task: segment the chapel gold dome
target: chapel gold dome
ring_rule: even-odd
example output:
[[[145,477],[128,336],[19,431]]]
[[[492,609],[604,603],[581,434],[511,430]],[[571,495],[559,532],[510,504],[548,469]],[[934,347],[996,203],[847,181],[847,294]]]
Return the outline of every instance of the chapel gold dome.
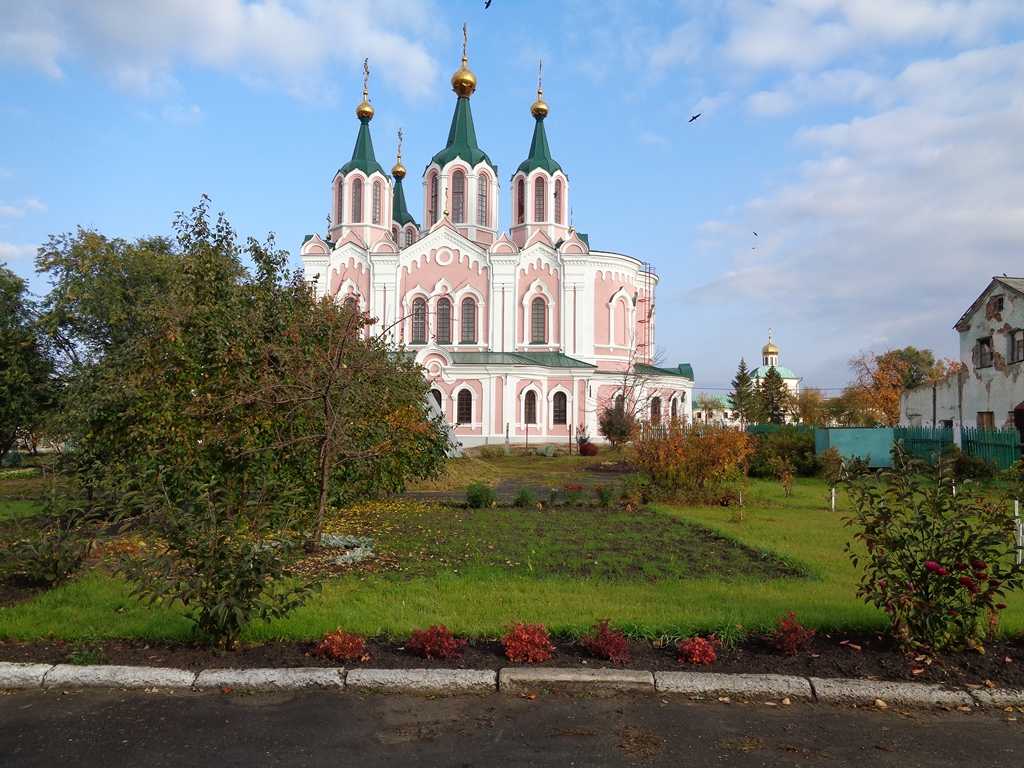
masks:
[[[549,112],[549,108],[547,103],[543,98],[540,92],[536,101],[531,106],[531,114],[536,118],[543,118],[547,116]]]
[[[399,161],[391,168],[391,173],[393,177],[400,179],[405,177],[407,172],[405,166]]]
[[[477,79],[474,73],[469,69],[467,57],[463,57],[461,67],[452,75],[451,82],[453,91],[460,97],[469,97],[476,90],[477,84]]]
[[[762,347],[762,355],[779,355],[779,348],[772,342],[770,341]]]
[[[373,118],[375,110],[364,95],[364,99],[359,104],[356,109],[356,118],[369,120]]]

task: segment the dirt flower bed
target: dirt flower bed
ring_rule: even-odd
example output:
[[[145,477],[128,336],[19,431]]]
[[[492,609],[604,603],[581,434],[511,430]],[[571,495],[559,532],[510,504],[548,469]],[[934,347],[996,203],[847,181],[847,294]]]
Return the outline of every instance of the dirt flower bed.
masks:
[[[733,673],[765,673],[827,677],[872,678],[899,681],[1024,688],[1024,638],[992,644],[984,655],[972,651],[945,654],[934,658],[900,652],[886,639],[877,635],[866,636],[818,634],[807,653],[784,657],[764,639],[752,639],[734,648],[720,648],[715,663],[698,667],[679,663],[674,642],[630,641],[627,669],[680,670]],[[316,642],[249,645],[227,654],[202,647],[121,641],[89,643],[0,641],[0,661],[168,666],[197,670],[205,668],[335,666],[339,663],[315,654]],[[500,640],[470,640],[461,650],[460,655],[447,661],[413,655],[402,643],[379,638],[366,642],[365,660],[346,663],[346,667],[498,669],[509,665]],[[551,659],[535,666],[597,668],[616,666],[593,657],[580,642],[564,638],[552,638],[555,649]]]

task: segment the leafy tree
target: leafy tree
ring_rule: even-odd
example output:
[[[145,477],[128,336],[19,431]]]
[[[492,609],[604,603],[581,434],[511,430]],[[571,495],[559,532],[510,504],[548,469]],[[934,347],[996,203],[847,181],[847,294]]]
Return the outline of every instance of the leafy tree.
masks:
[[[620,449],[633,438],[637,431],[638,424],[634,414],[623,405],[617,404],[607,405],[600,411],[598,418],[598,428],[601,435],[607,439],[614,449]]]
[[[900,400],[909,373],[908,362],[900,356],[888,354],[877,356],[871,353],[860,353],[849,361],[855,377],[852,391],[859,402],[867,412],[867,417],[887,426],[896,426],[899,422]]]
[[[730,396],[734,410],[744,424],[755,422],[757,414],[757,395],[753,381],[744,358],[741,358],[734,378],[732,382],[732,390]]]
[[[0,263],[0,461],[13,448],[19,435],[31,430],[39,423],[52,398],[51,377],[52,367],[45,348],[36,328],[25,282]]]
[[[781,424],[785,423],[790,407],[791,395],[781,376],[774,367],[770,367],[757,390],[760,411],[765,421],[774,424]]]
[[[714,412],[722,408],[720,401],[715,397],[706,393],[702,393],[697,396],[695,403],[697,410],[704,413],[705,421],[710,421]]]
[[[921,349],[911,346],[907,346],[901,349],[889,350],[876,358],[876,365],[883,367],[890,367],[901,372],[901,381],[904,389],[913,388],[936,381],[942,374],[944,362],[936,360],[931,349]]]
[[[820,390],[813,388],[803,388],[795,398],[794,407],[795,414],[801,423],[817,426],[825,425],[829,419],[825,406],[825,398]]]

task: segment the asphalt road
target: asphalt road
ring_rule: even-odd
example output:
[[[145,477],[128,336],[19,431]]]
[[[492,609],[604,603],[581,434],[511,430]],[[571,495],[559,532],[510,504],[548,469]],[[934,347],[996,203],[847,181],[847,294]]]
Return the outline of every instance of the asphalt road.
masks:
[[[83,692],[45,692],[0,694],[0,766],[139,766],[150,768],[161,766],[363,766],[588,766],[859,766],[966,766],[980,768],[1024,765],[1024,714],[990,713],[938,713],[860,710],[806,704],[787,707],[716,703],[695,703],[653,696],[594,699],[545,696],[531,699],[495,695],[431,700],[406,696],[360,696],[349,693],[266,694]]]

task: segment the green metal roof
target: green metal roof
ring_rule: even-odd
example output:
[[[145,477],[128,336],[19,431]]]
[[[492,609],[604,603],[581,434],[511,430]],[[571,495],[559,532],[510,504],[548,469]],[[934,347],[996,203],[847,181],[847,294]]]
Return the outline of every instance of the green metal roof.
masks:
[[[664,375],[682,377],[694,381],[694,375],[692,365],[688,363],[679,364],[676,368],[667,368],[638,363],[633,366],[637,373],[648,375]]]
[[[407,208],[403,186],[403,179],[397,177],[394,179],[393,192],[393,220],[401,226],[411,223],[415,225],[415,220]]]
[[[475,167],[479,162],[485,161],[497,175],[497,167],[493,164],[488,156],[478,145],[471,111],[469,98],[460,96],[456,103],[446,147],[433,156],[432,161],[443,167],[449,162],[457,157],[461,158],[467,162],[471,167]]]
[[[452,352],[451,356],[455,365],[515,365],[524,366],[528,365],[551,368],[596,368],[596,366],[557,352]]]
[[[519,165],[517,172],[521,171],[529,174],[533,169],[541,168],[552,174],[556,171],[561,170],[561,166],[552,158],[549,147],[544,126],[544,116],[537,116],[528,158]]]
[[[384,173],[383,169],[376,160],[369,128],[369,118],[360,118],[360,126],[357,136],[356,142],[351,159],[338,170],[343,174],[355,169],[359,169],[368,175],[376,171]]]
[[[783,366],[770,366],[762,365],[750,372],[750,375],[755,378],[764,378],[767,374],[770,368],[774,367],[782,379],[796,379],[800,378],[791,370]]]

